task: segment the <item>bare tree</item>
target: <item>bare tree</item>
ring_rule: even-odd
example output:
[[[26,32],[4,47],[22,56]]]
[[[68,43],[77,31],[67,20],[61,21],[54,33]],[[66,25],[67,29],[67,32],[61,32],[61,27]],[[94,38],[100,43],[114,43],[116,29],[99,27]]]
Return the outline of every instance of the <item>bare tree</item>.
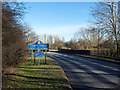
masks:
[[[51,35],[47,35],[47,43],[49,43],[50,50],[51,49],[53,49],[53,36]]]
[[[80,46],[81,49],[89,49],[97,45],[97,39],[96,35],[97,35],[95,28],[82,28],[77,32],[76,32],[74,37]],[[82,46],[83,48],[81,48]],[[83,46],[84,46],[85,47],[83,47]]]
[[[108,2],[110,3],[103,2],[105,3],[101,2],[99,3],[97,3],[95,8],[92,9],[92,14],[95,19],[95,24],[96,24],[98,28],[102,28],[102,29],[106,35],[108,35],[112,36],[116,43],[115,45],[117,46],[117,55],[118,57],[119,49],[119,43],[118,36],[119,32],[117,23],[118,19],[117,11],[116,10],[118,9],[115,9],[119,7],[118,6],[117,4],[119,3],[113,2]]]
[[[26,43],[23,32],[24,31],[24,27],[22,22],[23,15],[25,14],[25,8],[24,3],[12,2],[2,2],[2,29],[2,44],[3,48],[2,46],[3,52],[2,51],[3,62],[2,60],[3,69],[8,68],[10,66],[14,66],[18,64],[20,62],[25,59],[26,51]]]
[[[24,28],[24,32],[23,30],[24,37],[26,41],[26,43],[33,42],[34,42],[39,39],[39,35],[37,35],[33,30],[32,32],[32,27],[31,29],[29,25],[25,25]]]

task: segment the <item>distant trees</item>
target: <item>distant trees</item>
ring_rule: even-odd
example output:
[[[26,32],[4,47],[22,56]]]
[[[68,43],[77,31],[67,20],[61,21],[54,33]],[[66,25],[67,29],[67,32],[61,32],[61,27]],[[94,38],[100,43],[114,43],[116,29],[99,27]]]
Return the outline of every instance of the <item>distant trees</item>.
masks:
[[[79,49],[80,46],[78,44],[74,39],[72,39],[68,42],[66,42],[65,41],[64,46],[68,49],[76,50]]]
[[[55,35],[46,35],[47,37],[47,43],[49,43],[50,50],[51,49],[55,49],[56,50],[64,46],[64,37],[60,38],[62,37]]]
[[[52,49],[53,49],[53,36],[51,35],[47,35],[47,43],[49,43],[49,48]]]
[[[74,38],[78,43],[79,47],[79,49],[90,49],[96,46],[97,44],[97,35],[96,37],[97,34],[95,30],[95,28],[82,28],[77,32],[75,33]]]
[[[56,50],[57,49],[62,47],[62,41],[59,36],[54,36],[54,44],[53,44]]]

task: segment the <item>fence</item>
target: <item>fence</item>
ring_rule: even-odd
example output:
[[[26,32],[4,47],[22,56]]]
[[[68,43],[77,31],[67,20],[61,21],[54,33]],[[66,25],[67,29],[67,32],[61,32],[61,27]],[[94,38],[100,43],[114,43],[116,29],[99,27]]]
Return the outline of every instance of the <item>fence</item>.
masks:
[[[103,57],[107,57],[112,58],[120,59],[120,58],[118,58],[116,52],[113,50],[99,50],[99,52],[96,50],[69,50],[65,49],[61,49],[58,51],[65,53],[75,54],[88,55],[98,56]]]
[[[73,50],[61,49],[62,50],[58,50],[61,52],[73,54],[81,54],[86,55],[90,55],[90,50]]]

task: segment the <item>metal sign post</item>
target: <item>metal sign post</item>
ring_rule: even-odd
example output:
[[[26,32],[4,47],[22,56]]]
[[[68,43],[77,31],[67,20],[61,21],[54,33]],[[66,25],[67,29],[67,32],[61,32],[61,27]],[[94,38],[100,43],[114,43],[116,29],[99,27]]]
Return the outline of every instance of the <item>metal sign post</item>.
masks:
[[[40,63],[40,57],[38,57],[38,66]],[[41,51],[39,50],[38,50],[39,52]]]
[[[45,65],[46,63],[46,49],[45,51]]]
[[[38,66],[40,62],[40,58],[38,56]]]
[[[31,51],[31,67],[32,65],[32,61],[33,53],[31,49]]]
[[[34,58],[34,66],[35,64],[35,56]]]

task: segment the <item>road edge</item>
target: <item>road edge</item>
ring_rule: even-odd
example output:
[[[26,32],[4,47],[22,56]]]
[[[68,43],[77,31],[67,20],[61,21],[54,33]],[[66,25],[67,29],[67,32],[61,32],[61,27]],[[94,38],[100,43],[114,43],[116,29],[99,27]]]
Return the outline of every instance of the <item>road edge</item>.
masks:
[[[70,82],[68,78],[65,73],[65,72],[62,67],[58,64],[60,67],[65,77],[68,82],[70,89],[73,90],[70,84]]]

